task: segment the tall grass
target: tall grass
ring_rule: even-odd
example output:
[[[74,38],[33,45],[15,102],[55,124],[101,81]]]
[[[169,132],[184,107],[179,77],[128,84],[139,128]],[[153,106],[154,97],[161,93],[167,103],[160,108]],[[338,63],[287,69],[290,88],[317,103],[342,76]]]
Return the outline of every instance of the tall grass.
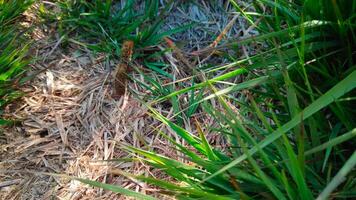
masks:
[[[159,84],[159,80],[147,77],[147,88],[155,88],[161,96],[153,102],[158,103],[166,101],[177,104],[181,96],[190,97],[190,104],[180,111],[181,105],[176,106],[176,118],[167,118],[148,105],[153,116],[176,132],[188,146],[183,146],[162,132],[156,131],[167,139],[175,149],[183,153],[187,162],[182,162],[159,154],[148,147],[145,150],[131,147],[124,147],[139,159],[164,172],[176,180],[179,184],[144,176],[134,176],[123,172],[124,175],[161,187],[161,193],[180,199],[297,199],[356,198],[354,168],[356,164],[355,141],[356,132],[355,125],[356,115],[353,106],[355,99],[356,76],[354,55],[356,46],[355,28],[356,2],[344,0],[306,0],[286,1],[258,0],[252,2],[255,12],[248,12],[234,1],[229,1],[248,22],[255,23],[257,18],[263,17],[257,27],[260,34],[252,38],[231,41],[223,47],[237,47],[259,41],[265,43],[265,48],[249,58],[239,59],[232,63],[218,68],[210,68],[202,70],[207,80],[176,91],[172,86],[166,87]],[[216,120],[216,127],[207,127],[195,121],[196,135],[185,129],[180,120],[182,116],[189,118],[198,106]],[[221,134],[228,145],[223,148],[216,148],[208,142],[205,129]],[[96,182],[96,186],[121,193],[120,187],[101,184]],[[243,75],[243,82],[237,83],[230,80]],[[196,95],[199,91],[202,96]]]
[[[6,105],[21,96],[21,92],[16,89],[16,87],[20,81],[20,78],[24,71],[24,67],[28,64],[28,60],[25,57],[27,53],[27,45],[23,45],[22,37],[21,32],[19,35],[18,32],[20,31],[18,22],[18,18],[22,15],[21,14],[34,2],[30,0],[11,0],[9,1],[0,1],[0,116],[3,114],[3,110]],[[0,125],[5,125],[11,123],[10,121],[0,118]]]

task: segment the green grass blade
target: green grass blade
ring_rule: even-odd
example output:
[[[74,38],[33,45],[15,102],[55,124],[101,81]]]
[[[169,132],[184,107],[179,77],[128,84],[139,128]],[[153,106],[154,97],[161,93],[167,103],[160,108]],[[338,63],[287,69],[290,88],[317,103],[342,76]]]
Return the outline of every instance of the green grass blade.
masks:
[[[332,139],[327,142],[305,152],[305,156],[309,156],[310,155],[328,148],[330,148],[344,142],[349,140],[356,136],[356,128],[344,134]]]
[[[148,177],[138,176],[136,176],[137,179],[156,185],[166,189],[168,189],[171,191],[175,191],[179,193],[179,192],[187,195],[188,194],[194,196],[195,196],[206,199],[215,200],[232,200],[233,198],[220,195],[207,192],[202,190],[179,186],[176,185],[168,182],[167,181],[163,181],[156,179]]]
[[[353,170],[356,164],[356,152],[354,152],[351,157],[350,157],[339,171],[333,178],[329,184],[327,186],[320,194],[317,198],[316,200],[324,200],[328,199],[328,197],[332,192],[334,190],[344,181],[347,174],[352,170]]]
[[[332,150],[332,146],[331,146],[326,149],[325,156],[322,168],[322,172],[324,172],[326,165]],[[336,124],[336,125],[332,130],[332,132],[330,136],[329,141],[333,140],[337,135],[339,132],[341,128],[341,124]]]
[[[262,141],[258,145],[258,147],[254,147],[248,151],[251,155],[255,154],[258,150],[259,147],[261,149],[271,144],[280,137],[303,121],[331,103],[345,94],[351,90],[356,87],[356,71],[354,71],[323,95],[319,98],[297,115],[291,120],[280,128],[275,131]],[[248,157],[244,154],[236,159],[213,174],[203,180],[203,182],[222,173],[240,163]]]
[[[181,127],[172,122],[168,119],[153,109],[154,108],[149,107],[149,108],[153,114],[154,118],[155,117],[162,122],[167,125],[171,128],[179,135],[183,138],[191,145],[197,149],[197,150],[205,155],[206,155],[206,152],[204,148],[202,147],[200,139],[187,131]]]
[[[196,119],[195,121],[197,129],[198,132],[202,142],[202,146],[205,148],[205,151],[209,160],[213,161],[217,160],[217,157],[213,151],[213,150],[209,144],[205,136],[200,124]]]
[[[75,178],[75,180],[77,180],[83,183],[96,187],[102,188],[113,192],[122,194],[128,196],[133,197],[138,199],[147,200],[157,200],[156,198],[137,192],[131,191],[133,190],[123,188],[115,185],[102,183],[101,182],[89,180],[90,179]]]

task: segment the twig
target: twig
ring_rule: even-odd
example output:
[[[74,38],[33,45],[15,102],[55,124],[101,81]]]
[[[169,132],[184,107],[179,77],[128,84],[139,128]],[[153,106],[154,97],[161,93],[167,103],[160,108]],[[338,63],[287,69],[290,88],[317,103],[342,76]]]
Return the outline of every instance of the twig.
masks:
[[[213,43],[209,45],[210,46],[200,51],[206,51],[210,49],[212,49],[212,53],[211,51],[206,58],[204,58],[202,62],[203,62],[210,58],[216,51],[215,49],[219,43],[220,43],[223,38],[228,32],[231,29],[238,17],[238,15],[235,15],[233,18],[226,26],[223,30],[213,42]]]
[[[178,60],[180,60],[185,67],[185,71],[192,71],[201,82],[204,82],[205,78],[204,80],[203,74],[199,73],[193,66],[197,65],[195,63],[197,62],[192,63],[185,57],[183,53],[174,43],[174,42],[167,37],[164,38],[164,39],[166,42],[168,46],[168,47],[172,49],[174,54],[177,56]]]
[[[0,188],[2,188],[17,184],[19,184],[21,181],[21,179],[14,179],[16,180],[12,180],[1,182],[0,184]]]

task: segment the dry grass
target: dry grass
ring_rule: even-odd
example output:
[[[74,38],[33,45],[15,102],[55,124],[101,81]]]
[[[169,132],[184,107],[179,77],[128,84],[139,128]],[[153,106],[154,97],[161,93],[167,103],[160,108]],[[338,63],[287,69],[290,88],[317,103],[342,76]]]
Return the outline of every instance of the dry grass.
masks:
[[[122,186],[146,193],[155,193],[156,189],[145,184],[124,178],[116,173],[115,168],[136,174],[165,176],[158,171],[154,171],[143,163],[137,162],[105,162],[101,161],[117,158],[123,158],[128,156],[119,146],[128,145],[139,147],[147,145],[168,156],[175,157],[181,157],[155,132],[151,130],[160,124],[147,115],[147,109],[131,96],[127,94],[116,102],[112,97],[112,70],[118,61],[106,61],[102,55],[93,56],[87,50],[73,44],[65,48],[61,47],[61,40],[53,28],[45,27],[46,31],[37,30],[34,36],[37,42],[32,54],[39,59],[32,65],[32,71],[45,70],[28,85],[23,88],[27,93],[23,100],[10,108],[7,115],[11,116],[23,121],[21,126],[6,130],[1,142],[0,155],[1,160],[0,165],[0,199],[126,199],[120,195],[87,186],[78,182],[45,175],[40,175],[32,172],[40,172],[61,173],[78,177],[91,179]],[[167,22],[167,27],[172,27],[187,21],[195,21],[203,24],[173,37],[184,52],[190,52],[208,47],[225,28],[233,17],[233,13],[229,13],[229,5],[221,4],[221,10],[214,9],[202,0],[200,6],[173,7],[171,11],[172,15]],[[231,31],[227,30],[225,37],[237,37],[242,29],[249,29],[241,26],[242,22],[237,19],[238,23],[231,25]],[[218,146],[224,142],[218,135],[210,134],[209,139]],[[203,124],[211,124],[213,120],[207,116],[202,115],[197,117]],[[157,109],[166,116],[172,115],[173,110],[158,106]],[[167,55],[171,63],[178,69],[180,64],[173,55]],[[181,143],[179,138],[173,131],[160,127]],[[185,122],[186,130],[194,130],[191,122]],[[139,90],[138,86],[133,83],[129,83],[129,87]],[[205,54],[201,59],[207,61]],[[143,78],[135,75],[139,79]]]

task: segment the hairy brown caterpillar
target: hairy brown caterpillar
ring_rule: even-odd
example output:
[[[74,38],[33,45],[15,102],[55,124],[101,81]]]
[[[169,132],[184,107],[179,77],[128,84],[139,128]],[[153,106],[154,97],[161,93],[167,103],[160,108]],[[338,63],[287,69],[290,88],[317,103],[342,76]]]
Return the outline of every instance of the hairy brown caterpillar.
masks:
[[[113,98],[117,100],[118,99],[123,95],[125,94],[127,82],[127,72],[130,61],[131,62],[133,51],[134,46],[134,42],[132,41],[124,41],[121,51],[121,59],[119,63],[116,68],[114,75],[114,89]]]

